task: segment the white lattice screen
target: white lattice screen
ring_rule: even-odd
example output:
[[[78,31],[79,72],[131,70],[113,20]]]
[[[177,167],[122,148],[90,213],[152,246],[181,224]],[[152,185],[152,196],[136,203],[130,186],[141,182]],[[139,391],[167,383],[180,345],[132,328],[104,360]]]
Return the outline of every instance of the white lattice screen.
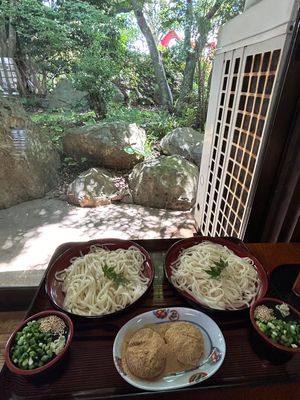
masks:
[[[3,95],[5,96],[12,95],[18,95],[17,82],[16,66],[12,58],[6,57],[0,57],[0,91],[1,89]]]
[[[269,18],[273,17],[273,21],[268,21],[268,29],[263,30],[262,12],[278,1],[265,0],[254,6],[231,22],[223,30],[219,39],[222,46],[217,53],[214,66],[209,107],[196,204],[195,219],[202,234],[213,236],[232,236],[243,238],[247,224],[264,147],[267,137],[268,119],[286,56],[292,29],[293,17],[296,13],[297,1],[288,1],[273,13],[269,13]],[[247,18],[251,18],[252,27],[247,24]],[[247,28],[251,36],[246,38]]]

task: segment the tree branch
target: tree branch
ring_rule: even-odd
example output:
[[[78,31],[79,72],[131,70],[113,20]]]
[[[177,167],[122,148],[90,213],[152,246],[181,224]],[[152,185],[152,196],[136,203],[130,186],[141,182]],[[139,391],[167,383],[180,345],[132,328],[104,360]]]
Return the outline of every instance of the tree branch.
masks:
[[[207,20],[209,20],[214,17],[214,16],[220,8],[222,4],[222,0],[217,0],[210,10],[208,12],[204,18]]]
[[[154,36],[148,24],[143,12],[143,2],[136,0],[131,0],[131,1],[136,19],[141,31],[145,37],[148,47],[154,70],[161,97],[161,102],[164,108],[171,112],[173,108],[173,99],[171,91],[167,80],[165,71],[161,56],[157,48]]]

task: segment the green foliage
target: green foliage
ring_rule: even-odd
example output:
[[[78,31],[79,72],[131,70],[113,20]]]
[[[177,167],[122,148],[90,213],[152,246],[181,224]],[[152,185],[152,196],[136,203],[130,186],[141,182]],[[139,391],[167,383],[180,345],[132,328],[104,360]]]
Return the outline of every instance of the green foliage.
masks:
[[[116,78],[120,70],[122,62],[122,54],[124,46],[124,37],[120,36],[115,26],[104,26],[103,32],[98,32],[94,37],[93,43],[87,49],[82,52],[82,56],[78,61],[74,70],[73,77],[75,85],[78,89],[85,90],[92,94],[100,96],[104,102],[107,102],[112,92],[112,80]]]
[[[157,109],[147,110],[136,108],[119,107],[110,109],[105,121],[110,122],[121,121],[129,123],[135,123],[145,129],[147,137],[145,148],[143,150],[135,148],[134,146],[127,146],[123,149],[131,154],[135,154],[142,157],[146,157],[150,155],[153,150],[153,145],[174,128],[185,126],[191,126],[190,121],[195,118],[192,111],[179,118],[168,114]],[[81,113],[77,113],[69,111],[58,111],[54,112],[36,112],[32,114],[31,118],[41,132],[48,136],[56,148],[61,154],[63,169],[71,170],[78,173],[91,167],[84,156],[79,160],[63,154],[62,139],[69,128],[78,126],[93,125],[97,123],[94,112]]]
[[[97,119],[101,119],[106,116],[107,103],[111,96],[113,91],[112,81],[116,79],[119,74],[124,61],[124,57],[127,38],[124,29],[122,32],[123,19],[108,17],[102,14],[100,19],[97,20],[98,28],[96,32],[92,35],[90,44],[86,49],[82,50],[81,56],[78,60],[74,68],[73,74],[73,78],[75,85],[78,89],[88,91],[90,98],[90,103],[96,114]]]
[[[172,130],[178,127],[187,126],[188,120],[191,116],[186,115],[180,118],[171,115],[158,109],[149,110],[145,110],[137,108],[132,108],[121,107],[119,108],[114,108],[109,111],[108,115],[104,121],[110,122],[117,121],[121,121],[129,123],[135,123],[145,129],[147,135],[147,139],[150,144],[159,140]]]
[[[145,149],[141,150],[135,147],[130,145],[127,145],[123,148],[126,153],[131,154],[136,154],[139,158],[144,157],[146,157],[150,155],[151,153],[151,144],[150,146],[146,146]]]
[[[149,138],[160,139],[173,129],[178,128],[176,127],[184,126],[185,121],[169,114],[164,112],[158,112],[153,115],[153,118],[145,123],[145,128],[148,133]]]
[[[245,0],[197,0],[192,2],[193,4],[192,25],[190,26],[194,37],[201,30],[199,24],[204,23],[204,19],[217,4],[218,6],[210,21],[211,29],[213,29],[219,26],[241,12],[244,6]],[[162,5],[160,12],[160,18],[162,26],[166,29],[184,29],[187,22],[186,18],[187,2],[186,0],[179,0],[166,2],[165,0],[158,0]]]
[[[75,167],[79,169],[84,170],[88,168],[87,163],[87,158],[85,157],[81,157],[80,160],[76,160],[72,157],[64,155],[63,154],[62,164],[63,168],[66,168]]]
[[[65,112],[64,111],[52,113],[46,112],[38,112],[31,115],[32,120],[39,128],[44,134],[48,136],[58,151],[62,152],[62,144],[61,140],[67,129],[71,127],[87,125],[92,125],[96,123],[95,116],[94,112],[82,113],[77,113],[69,111]]]
[[[97,8],[88,2],[79,0],[69,0],[57,1],[54,8],[49,7],[37,0],[17,0],[13,2],[9,0],[3,0],[4,18],[10,18],[17,35],[18,47],[17,62],[21,64],[24,74],[29,74],[28,80],[32,80],[31,74],[38,67],[38,74],[43,74],[49,82],[55,82],[56,78],[72,74],[77,85],[84,90],[90,91],[103,90],[106,96],[108,89],[107,84],[117,73],[122,63],[122,50],[126,44],[126,35],[120,33],[123,25],[123,18],[106,15],[105,10]]]
[[[7,11],[12,17],[13,25],[18,37],[18,57],[24,57],[28,56],[34,63],[38,65],[40,71],[51,75],[52,80],[55,76],[70,72],[75,59],[80,53],[81,49],[89,44],[89,38],[96,27],[96,23],[100,13],[95,8],[84,2],[79,0],[73,2],[69,0],[61,2],[59,6],[52,8],[46,6],[41,2],[33,0],[21,0],[14,2],[5,0],[5,4],[9,4]],[[73,7],[76,3],[76,9]]]
[[[130,107],[117,107],[109,109],[105,122],[111,122],[122,121],[128,123],[135,123],[145,129],[147,136],[147,142],[146,147],[140,155],[147,156],[151,150],[152,144],[160,139],[173,129],[184,126],[191,126],[191,121],[194,117],[194,112],[191,111],[180,118],[171,115],[158,109],[148,110]],[[70,111],[50,112],[37,112],[30,116],[37,126],[48,135],[58,150],[62,151],[61,139],[69,128],[78,126],[93,125],[97,123],[94,112],[79,113]],[[128,152],[138,152],[133,148],[127,148]],[[71,164],[74,161],[69,160]]]
[[[72,171],[75,175],[91,167],[88,162],[87,158],[83,157],[79,160],[73,158],[67,155],[63,152],[62,139],[69,128],[78,126],[92,125],[96,124],[95,114],[94,112],[78,113],[67,111],[62,111],[58,112],[37,112],[32,114],[31,118],[41,132],[49,138],[53,144],[55,149],[59,152],[61,156],[62,170]]]
[[[167,79],[170,84],[174,98],[177,98],[179,94],[182,78],[184,71],[185,64],[183,59],[180,54],[179,49],[180,51],[179,45],[171,48],[164,51],[163,58]]]
[[[199,89],[206,91],[209,86],[209,81],[204,79],[195,73],[198,60],[202,57],[209,58],[207,45],[209,41],[214,41],[217,35],[220,25],[227,21],[240,12],[243,2],[235,0],[202,0],[187,2],[183,0],[179,0],[176,7],[171,8],[170,13],[173,19],[183,27],[184,33],[184,39],[180,44],[179,56],[185,57],[185,66],[182,83],[176,107],[176,111],[179,115],[191,101],[190,92],[194,82],[198,85]],[[205,96],[203,97],[199,92],[198,99],[199,109],[198,113],[202,117],[198,118],[201,129],[203,126],[203,114],[207,106]]]
[[[55,18],[55,13],[51,8],[44,6],[42,2],[31,0],[13,1],[3,0],[2,3],[4,17],[10,17],[14,28],[18,36],[19,43],[24,52],[29,52],[37,56],[41,54],[41,48],[47,54],[52,54],[56,51],[61,49],[60,41],[64,42],[65,38],[65,30],[57,22]]]
[[[132,50],[127,50],[124,56],[125,61],[117,79],[115,81],[117,85],[125,94],[126,100],[128,105],[133,106],[152,107],[159,103],[158,98],[159,88],[158,88],[155,80],[153,79],[154,75],[153,65],[149,55]],[[165,49],[163,55],[163,60],[166,72],[167,79],[172,89],[174,97],[178,96],[181,81],[184,68],[184,62],[177,57],[176,48]]]
[[[159,89],[155,82],[153,66],[149,55],[132,49],[133,42],[141,35],[133,13],[128,14],[132,8],[132,2],[128,0],[57,0],[52,8],[45,6],[43,2],[34,0],[3,0],[1,4],[5,18],[10,17],[17,34],[18,42],[17,63],[27,66],[21,72],[30,74],[36,69],[38,74],[46,78],[48,89],[62,77],[72,78],[77,88],[89,92],[91,103],[96,111],[93,119],[105,114],[112,91],[112,81],[124,92],[129,109],[111,109],[107,120],[127,119],[142,125],[147,129],[147,133],[152,139],[160,138],[176,126],[194,126],[201,118],[201,128],[204,124],[209,86],[208,74],[194,78],[194,87],[189,93],[187,101],[188,105],[180,119],[157,111],[146,112],[132,107],[153,107],[158,103]],[[185,0],[141,0],[144,5],[143,9],[149,24],[155,35],[157,42],[170,29],[184,32],[187,27],[191,27],[191,38],[206,36],[200,43],[206,43],[208,32],[215,31],[220,25],[240,12],[245,0],[196,0],[190,3]],[[175,102],[179,96],[188,52],[195,51],[188,45],[182,41],[175,46],[161,51],[166,74]],[[216,3],[219,7],[210,20],[204,19]],[[187,4],[193,4],[192,20],[190,26],[187,11]],[[206,52],[202,61],[203,69],[210,70],[211,58],[205,64],[203,59],[208,57]],[[28,99],[26,105],[35,107],[34,99]],[[53,132],[60,130],[53,121]],[[199,87],[204,96],[199,95]],[[64,126],[64,121],[58,122]]]
[[[95,123],[95,116],[94,112],[81,113],[69,111],[63,111],[57,112],[52,113],[46,112],[39,112],[32,115],[31,117],[34,122],[40,125],[51,127],[57,125],[65,127],[79,126],[86,125],[90,125]]]
[[[141,106],[151,106],[155,104],[155,82],[153,78],[154,74],[153,67],[149,55],[137,52],[138,51],[128,50],[124,54],[124,62],[119,72],[119,75],[115,82],[120,89],[125,93],[128,104],[134,106],[140,105]]]
[[[3,0],[1,4],[4,18],[10,17],[18,38],[18,47],[17,62],[24,66],[23,75],[28,73],[28,80],[34,81],[30,75],[34,70],[45,78],[49,88],[62,76],[72,78],[78,88],[88,91],[94,99],[99,99],[99,105],[106,106],[111,94],[111,82],[114,81],[127,95],[128,104],[135,106],[152,106],[158,103],[159,88],[156,87],[153,67],[149,56],[133,50],[129,47],[140,34],[133,14],[128,14],[132,9],[132,2],[128,0],[57,0],[52,8],[47,6],[42,2],[34,0]],[[176,29],[183,32],[187,25],[187,0],[170,1],[166,0],[140,0],[144,5],[143,9],[150,26],[158,40],[170,29]],[[194,38],[216,28],[241,10],[244,0],[197,0],[193,2],[193,16],[190,27]],[[162,56],[168,82],[176,99],[179,95],[187,52],[191,51],[191,47],[186,48],[182,41],[170,49],[164,49]],[[211,20],[205,22],[205,17],[216,3],[221,5]],[[91,104],[97,105],[97,100]]]
[[[28,111],[29,111],[32,109],[41,108],[42,104],[42,99],[39,97],[35,96],[32,96],[28,97],[20,97],[20,101],[24,108]]]

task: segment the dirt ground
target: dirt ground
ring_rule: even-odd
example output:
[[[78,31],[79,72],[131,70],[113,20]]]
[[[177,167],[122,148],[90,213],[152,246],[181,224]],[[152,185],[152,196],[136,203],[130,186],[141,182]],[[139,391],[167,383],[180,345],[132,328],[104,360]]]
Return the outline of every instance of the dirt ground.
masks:
[[[22,203],[11,208],[0,210],[0,286],[14,286],[37,285],[40,280],[54,250],[62,243],[72,241],[82,241],[100,238],[143,239],[176,237],[180,238],[193,236],[195,229],[195,222],[193,216],[190,212],[173,211],[126,204],[113,204],[95,208],[82,208],[73,206],[59,199],[43,198]]]

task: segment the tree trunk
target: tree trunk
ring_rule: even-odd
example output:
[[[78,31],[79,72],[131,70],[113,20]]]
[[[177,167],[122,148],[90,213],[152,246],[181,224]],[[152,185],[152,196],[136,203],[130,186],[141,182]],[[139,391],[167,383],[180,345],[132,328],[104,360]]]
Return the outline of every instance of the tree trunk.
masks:
[[[215,4],[211,8],[206,15],[198,18],[197,23],[198,36],[195,41],[195,45],[194,49],[191,49],[191,30],[187,28],[185,30],[185,40],[186,62],[184,72],[183,79],[175,109],[177,115],[181,115],[185,108],[185,107],[189,100],[189,96],[192,90],[196,66],[198,58],[200,57],[205,46],[208,34],[211,28],[210,21],[217,12],[221,6],[223,0],[216,0]],[[186,26],[191,26],[193,22],[194,17],[192,0],[187,0],[186,19]]]
[[[16,33],[14,28],[12,25],[12,19],[11,15],[8,19],[6,19],[2,16],[0,19],[0,46],[1,56],[6,57],[13,58],[15,53],[16,47]],[[11,0],[11,5],[13,8],[14,4],[14,0]]]
[[[185,14],[185,20],[184,43],[184,49],[186,53],[186,61],[183,75],[183,79],[181,85],[178,99],[175,106],[177,115],[179,115],[183,112],[184,104],[188,102],[188,98],[193,86],[194,75],[197,62],[197,55],[198,53],[197,48],[192,48],[191,46],[192,32],[191,28],[193,24],[194,13],[193,8],[193,4],[192,0],[187,0],[187,6]],[[194,44],[197,46],[197,43]]]
[[[18,88],[20,93],[24,96],[30,96],[34,93],[36,93],[34,89],[30,84],[31,80],[30,74],[31,68],[30,63],[30,59],[27,57],[22,53],[22,49],[20,48],[20,44],[18,41],[17,46],[16,53],[14,59],[18,71],[17,75],[18,79]]]
[[[198,59],[199,59],[205,46],[208,31],[203,33],[203,31],[199,34],[199,38],[195,44],[195,48],[191,52],[191,48],[187,53],[186,60],[182,83],[181,85],[178,99],[176,103],[176,114],[181,115],[189,101],[189,98],[193,88],[194,77]]]
[[[170,112],[174,111],[173,110],[173,99],[171,91],[168,83],[166,77],[165,70],[163,64],[162,59],[156,45],[154,37],[150,28],[144,16],[143,12],[142,7],[137,0],[132,0],[132,4],[135,16],[136,16],[137,22],[147,42],[148,47],[154,70],[156,79],[160,92],[161,100],[161,104],[164,108]]]
[[[176,103],[176,113],[177,115],[181,115],[183,110],[184,110],[185,106],[189,101],[189,97],[193,87],[193,85],[195,70],[197,63],[197,53],[195,52],[193,53],[189,53],[186,58],[186,62],[184,70],[182,83],[181,85],[178,99]]]
[[[15,53],[16,47],[16,33],[14,28],[12,24],[12,15],[7,18],[2,14],[0,18],[0,46],[1,56],[4,57],[8,57],[13,58]],[[15,0],[10,0],[10,5],[11,9],[15,8],[16,7]]]
[[[8,57],[13,58],[15,54],[16,46],[16,33],[14,28],[12,25],[12,19],[10,16],[9,21],[8,34],[7,43]],[[14,1],[11,1],[12,5],[14,5]]]
[[[208,66],[204,58],[200,57],[198,61],[198,101],[197,108],[196,127],[202,132],[204,132],[207,112],[208,100],[208,95],[209,91],[207,87],[209,83],[207,83],[206,71]]]
[[[13,16],[5,17],[3,14],[0,19],[0,52],[1,60],[4,76],[2,79],[2,84],[4,91],[8,94],[14,94],[18,93],[18,89],[23,95],[23,87],[20,81],[20,74],[16,64],[14,58],[16,51],[16,47],[17,39],[16,32],[13,26]],[[10,0],[10,6],[12,11],[16,6],[16,0]],[[14,71],[16,75],[17,79],[17,86],[13,76],[12,71]]]
[[[6,57],[7,55],[7,51],[6,38],[7,34],[6,33],[5,22],[3,18],[1,18],[0,21],[0,56],[2,57]]]
[[[89,94],[89,100],[91,108],[95,111],[97,121],[98,120],[102,120],[106,117],[107,111],[107,106],[105,101],[103,97],[99,92],[95,91],[90,91]]]

